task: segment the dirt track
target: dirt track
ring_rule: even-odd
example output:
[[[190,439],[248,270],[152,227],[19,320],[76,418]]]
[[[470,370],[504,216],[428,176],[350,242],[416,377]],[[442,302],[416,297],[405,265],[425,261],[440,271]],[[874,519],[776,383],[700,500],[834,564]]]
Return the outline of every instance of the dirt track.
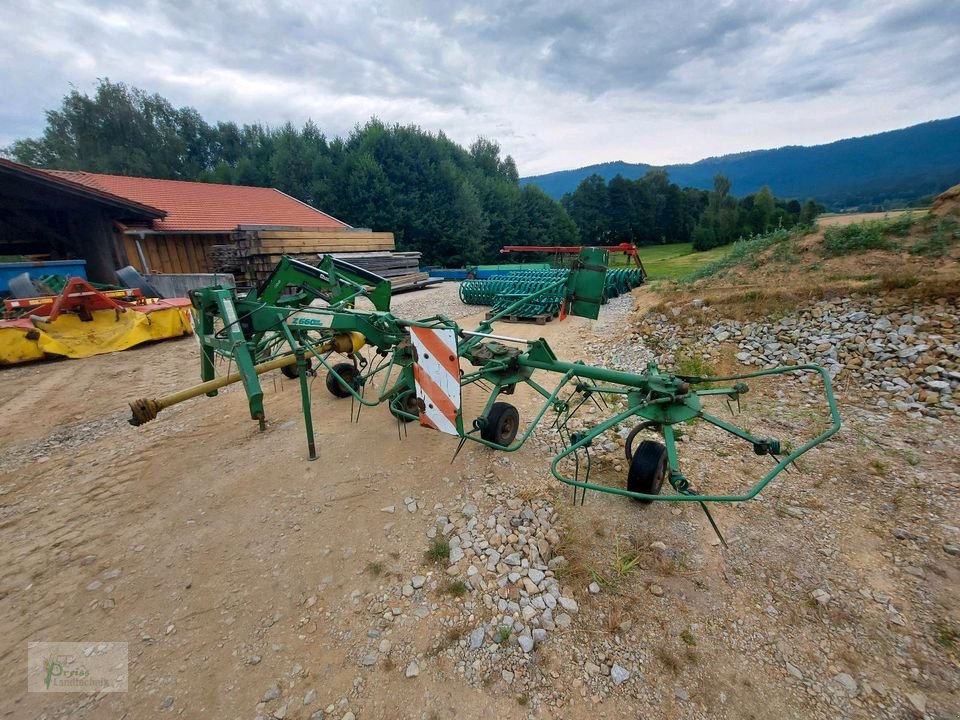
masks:
[[[349,426],[349,401],[337,402],[315,381],[314,412],[321,459],[308,463],[296,384],[275,373],[264,379],[269,425],[263,434],[247,416],[244,394],[234,386],[215,400],[203,398],[163,412],[156,422],[138,429],[127,426],[125,404],[133,398],[156,396],[197,382],[198,354],[195,342],[187,338],[113,355],[10,369],[0,374],[0,415],[6,428],[3,492],[4,575],[0,592],[3,599],[4,709],[24,718],[78,705],[72,696],[25,695],[23,679],[26,640],[123,640],[131,643],[131,688],[127,696],[108,696],[88,710],[96,717],[159,715],[162,698],[171,694],[186,717],[251,717],[264,688],[296,664],[306,667],[330,700],[348,695],[357,669],[346,648],[335,641],[342,605],[350,621],[350,592],[376,589],[376,579],[364,576],[364,567],[379,554],[397,549],[399,565],[419,564],[425,545],[420,515],[398,514],[390,532],[382,529],[388,517],[379,509],[413,495],[432,504],[453,498],[493,462],[490,453],[469,449],[455,467],[448,464],[456,443],[421,427],[409,427],[407,439],[398,441],[396,424],[384,408],[365,409],[357,426]],[[430,706],[464,690],[425,677],[414,687],[402,675],[378,677],[372,716],[394,717],[435,694]],[[508,326],[511,334],[558,335],[560,327]],[[113,568],[123,575],[90,592],[84,588]],[[506,697],[500,716],[516,711],[516,703]],[[260,653],[263,659],[255,668],[245,664],[247,656]],[[321,599],[308,613],[302,603],[313,594]],[[477,717],[490,711],[498,702],[488,697]],[[587,322],[574,318],[561,329],[568,331]]]
[[[804,479],[785,482],[761,502],[715,511],[732,547],[723,552],[696,506],[657,504],[642,510],[618,498],[592,495],[575,510],[547,479],[544,446],[534,442],[504,462],[483,448],[467,448],[451,466],[455,440],[415,426],[402,441],[385,408],[364,409],[358,425],[349,425],[349,401],[334,401],[315,380],[313,406],[321,457],[308,463],[296,384],[275,373],[264,378],[269,428],[259,433],[237,388],[170,409],[142,429],[127,426],[126,402],[193,384],[197,374],[197,346],[190,338],[109,356],[0,371],[0,417],[5,431],[0,469],[0,527],[4,567],[0,590],[0,711],[11,717],[268,717],[278,705],[257,706],[272,683],[291,701],[285,717],[304,718],[333,703],[333,718],[548,717],[905,717],[906,694],[918,691],[912,668],[944,719],[958,703],[949,690],[957,662],[936,657],[933,619],[955,607],[957,571],[935,546],[894,539],[894,528],[947,521],[957,508],[956,427],[948,423],[935,446],[922,439],[927,428],[857,409],[855,394],[844,400],[848,431],[804,464]],[[433,652],[451,617],[477,617],[454,598],[429,595],[424,618],[405,613],[386,630],[395,650],[371,667],[361,665],[378,618],[367,610],[372,597],[385,592],[401,604],[400,587],[412,574],[443,574],[423,561],[435,505],[453,508],[500,490],[519,496],[541,495],[556,503],[568,532],[566,555],[581,569],[609,576],[614,544],[629,543],[643,555],[640,566],[593,597],[585,591],[589,575],[568,578],[582,609],[570,630],[553,634],[529,663],[553,684],[560,701],[530,702],[549,690],[518,690],[497,678],[479,687],[462,681],[454,652]],[[100,697],[28,694],[24,682],[26,640],[123,641],[130,643],[130,692]],[[682,450],[696,468],[690,478],[735,486],[758,460],[733,455],[732,446],[694,428]],[[585,348],[611,343],[613,328],[574,318],[562,324],[503,326],[502,334],[546,337],[563,359],[596,361]],[[800,429],[807,420],[806,395],[791,390],[768,405],[748,404],[745,422]],[[587,666],[602,655],[630,665],[634,677],[618,688]],[[863,593],[890,598],[907,627],[889,625],[889,612]],[[826,586],[844,605],[818,607],[809,593]],[[882,507],[902,485],[911,489],[894,518]],[[883,455],[887,476],[864,474],[864,459]],[[796,665],[823,687],[811,692],[787,672]],[[893,555],[925,570],[923,583],[892,564]],[[830,684],[842,672],[857,679],[853,695]],[[403,670],[416,657],[420,676],[407,679]],[[318,696],[308,708],[299,699],[312,688]],[[414,514],[403,507],[409,497],[419,500]],[[519,397],[521,412],[532,408],[530,397]],[[669,554],[650,547],[661,540]],[[613,474],[612,460],[598,471]]]

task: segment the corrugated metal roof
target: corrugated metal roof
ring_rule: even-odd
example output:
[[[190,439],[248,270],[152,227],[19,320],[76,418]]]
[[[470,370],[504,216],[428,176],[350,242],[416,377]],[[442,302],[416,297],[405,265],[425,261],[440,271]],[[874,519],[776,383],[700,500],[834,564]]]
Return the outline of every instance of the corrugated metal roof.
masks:
[[[275,189],[100,174],[77,171],[44,171],[60,178],[163,210],[167,215],[161,220],[154,220],[151,224],[153,230],[175,232],[229,232],[241,225],[293,226],[332,229],[350,227],[344,223]]]

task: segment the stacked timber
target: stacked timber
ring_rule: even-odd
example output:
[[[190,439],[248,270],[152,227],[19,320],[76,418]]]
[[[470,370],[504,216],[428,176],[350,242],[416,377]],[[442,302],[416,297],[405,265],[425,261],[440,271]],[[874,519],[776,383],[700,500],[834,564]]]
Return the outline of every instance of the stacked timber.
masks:
[[[288,255],[315,265],[320,255],[328,253],[387,251],[394,250],[393,233],[354,229],[349,227],[328,229],[293,227],[259,226],[241,226],[233,236],[238,251],[240,271],[251,284],[259,283],[266,279],[283,255]]]
[[[221,272],[238,273],[243,271],[242,260],[239,248],[235,245],[212,245],[207,248],[207,258],[214,272]]]
[[[433,283],[430,278],[429,273],[421,271],[419,264],[421,256],[421,252],[394,252],[381,251],[377,252],[365,252],[331,253],[336,257],[357,266],[374,273],[390,281],[394,292],[410,289],[415,289]]]

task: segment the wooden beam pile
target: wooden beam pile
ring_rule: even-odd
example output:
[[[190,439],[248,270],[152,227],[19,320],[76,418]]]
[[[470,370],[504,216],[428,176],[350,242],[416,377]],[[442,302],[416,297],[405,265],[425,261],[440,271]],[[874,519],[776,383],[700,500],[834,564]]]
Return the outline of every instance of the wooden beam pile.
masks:
[[[420,270],[419,264],[421,256],[421,252],[379,252],[333,253],[335,257],[367,270],[383,277],[391,282],[394,292],[406,289],[413,289],[428,284],[429,274]]]
[[[246,281],[252,284],[263,282],[284,254],[316,265],[319,255],[326,253],[389,251],[394,249],[394,238],[392,233],[346,228],[327,229],[292,227],[240,226],[233,236],[238,251],[240,271],[246,276]]]
[[[214,272],[242,272],[242,261],[239,249],[236,245],[210,245],[207,250],[207,258]]]

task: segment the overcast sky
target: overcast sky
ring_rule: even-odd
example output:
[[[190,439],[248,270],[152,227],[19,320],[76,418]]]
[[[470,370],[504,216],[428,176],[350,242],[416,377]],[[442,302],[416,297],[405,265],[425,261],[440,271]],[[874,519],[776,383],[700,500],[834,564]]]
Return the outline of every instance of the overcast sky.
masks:
[[[498,141],[526,175],[614,160],[660,164],[693,161],[712,155],[791,144],[815,144],[960,114],[960,3],[956,0],[694,0],[690,1],[544,0],[337,2],[278,0],[169,0],[128,3],[105,0],[0,0],[0,145],[42,132],[45,109],[55,109],[71,87],[91,93],[99,76],[162,94],[174,104],[195,106],[207,120],[299,124],[311,117],[328,136],[342,135],[374,114],[387,122],[414,123],[468,145],[479,134]]]

